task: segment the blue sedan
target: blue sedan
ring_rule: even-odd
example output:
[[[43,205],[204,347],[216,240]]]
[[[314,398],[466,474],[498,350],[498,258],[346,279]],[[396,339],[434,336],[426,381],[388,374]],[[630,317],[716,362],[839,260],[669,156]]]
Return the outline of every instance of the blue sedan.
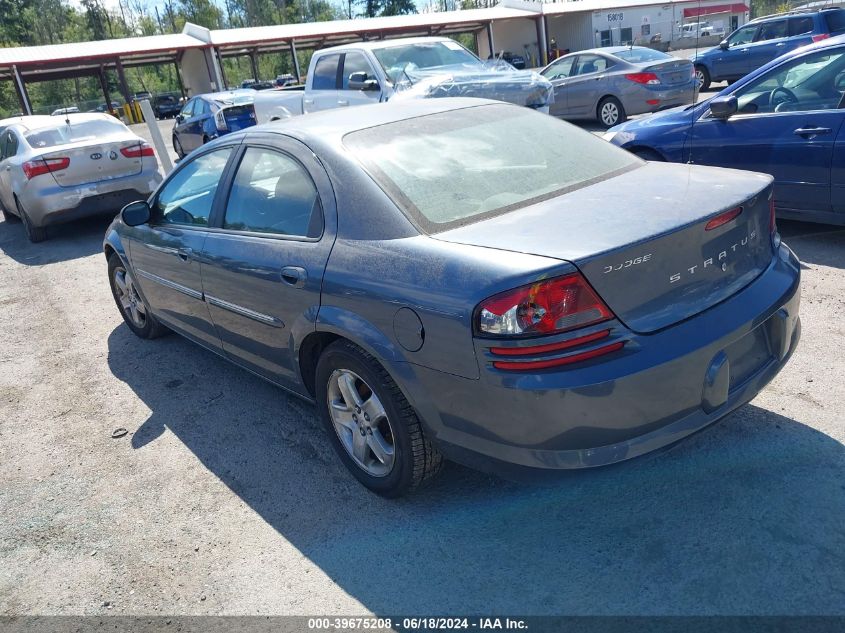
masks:
[[[200,95],[190,99],[176,116],[172,136],[172,144],[177,155],[181,158],[191,151],[220,136],[255,125],[256,121],[253,103],[255,90],[237,90],[233,91]]]
[[[148,200],[127,205],[109,228],[104,245],[112,294],[128,328],[145,340],[172,330],[315,404],[340,461],[369,489],[386,496],[400,495],[434,477],[446,457],[474,466],[558,469],[593,467],[628,459],[677,441],[720,419],[755,396],[784,366],[799,342],[800,265],[778,236],[771,211],[771,177],[739,171],[645,162],[569,124],[527,108],[477,99],[431,99],[330,110],[224,136],[187,156]]]
[[[845,224],[845,79],[845,35],[802,48],[771,62],[715,96],[696,105],[671,110],[612,128],[604,135],[606,139],[647,159],[730,167],[769,173],[775,178],[774,192],[777,212],[782,217],[834,224]]]

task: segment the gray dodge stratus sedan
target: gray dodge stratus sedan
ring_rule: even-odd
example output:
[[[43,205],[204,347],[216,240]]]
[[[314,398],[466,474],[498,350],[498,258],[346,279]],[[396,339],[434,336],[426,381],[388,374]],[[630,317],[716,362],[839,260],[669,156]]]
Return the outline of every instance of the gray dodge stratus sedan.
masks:
[[[648,163],[566,123],[527,109],[500,103],[467,99],[414,101],[325,112],[228,135],[189,155],[147,201],[128,205],[108,230],[104,246],[112,292],[129,329],[145,339],[173,330],[306,399],[315,402],[339,457],[364,486],[385,496],[399,496],[433,476],[446,458],[477,466],[565,469],[606,465],[670,444],[712,423],[753,398],[785,365],[799,340],[799,263],[775,229],[771,177],[717,168]]]

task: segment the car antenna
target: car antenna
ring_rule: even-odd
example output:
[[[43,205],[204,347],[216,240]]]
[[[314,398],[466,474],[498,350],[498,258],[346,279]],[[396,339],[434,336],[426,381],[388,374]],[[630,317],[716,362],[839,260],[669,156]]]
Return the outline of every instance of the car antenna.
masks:
[[[698,85],[694,90],[694,98],[691,116],[692,117],[688,139],[689,149],[687,164],[694,164],[692,158],[694,138],[694,131],[696,115],[695,110],[698,104],[699,94]],[[699,47],[699,41],[701,30],[700,26],[701,16],[701,0],[697,1],[697,18],[698,20],[696,29],[694,54],[693,58],[697,59]],[[693,75],[698,83],[697,73],[695,71],[695,62],[693,62]]]

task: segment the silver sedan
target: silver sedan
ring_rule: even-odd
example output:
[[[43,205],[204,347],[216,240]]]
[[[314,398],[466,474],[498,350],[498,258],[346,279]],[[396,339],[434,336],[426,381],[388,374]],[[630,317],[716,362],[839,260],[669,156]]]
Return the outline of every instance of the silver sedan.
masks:
[[[553,83],[555,98],[550,110],[552,115],[568,119],[596,119],[604,126],[611,127],[625,121],[628,115],[642,114],[694,102],[697,86],[692,63],[649,48],[636,46],[628,47],[617,46],[587,50],[563,56],[542,69],[541,74]]]
[[[47,238],[47,226],[99,214],[115,214],[128,202],[147,197],[162,180],[152,147],[113,117],[103,114],[69,114],[61,117],[22,117],[0,122],[0,208],[6,221],[22,220],[28,238],[35,243]]]

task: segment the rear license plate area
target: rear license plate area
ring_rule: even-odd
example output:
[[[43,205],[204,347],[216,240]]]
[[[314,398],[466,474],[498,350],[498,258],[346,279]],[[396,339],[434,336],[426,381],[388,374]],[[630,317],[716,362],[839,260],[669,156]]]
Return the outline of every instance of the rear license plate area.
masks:
[[[769,332],[771,320],[770,319],[730,345],[725,349],[730,365],[730,376],[729,391],[738,387],[767,365],[774,357],[771,348]]]

